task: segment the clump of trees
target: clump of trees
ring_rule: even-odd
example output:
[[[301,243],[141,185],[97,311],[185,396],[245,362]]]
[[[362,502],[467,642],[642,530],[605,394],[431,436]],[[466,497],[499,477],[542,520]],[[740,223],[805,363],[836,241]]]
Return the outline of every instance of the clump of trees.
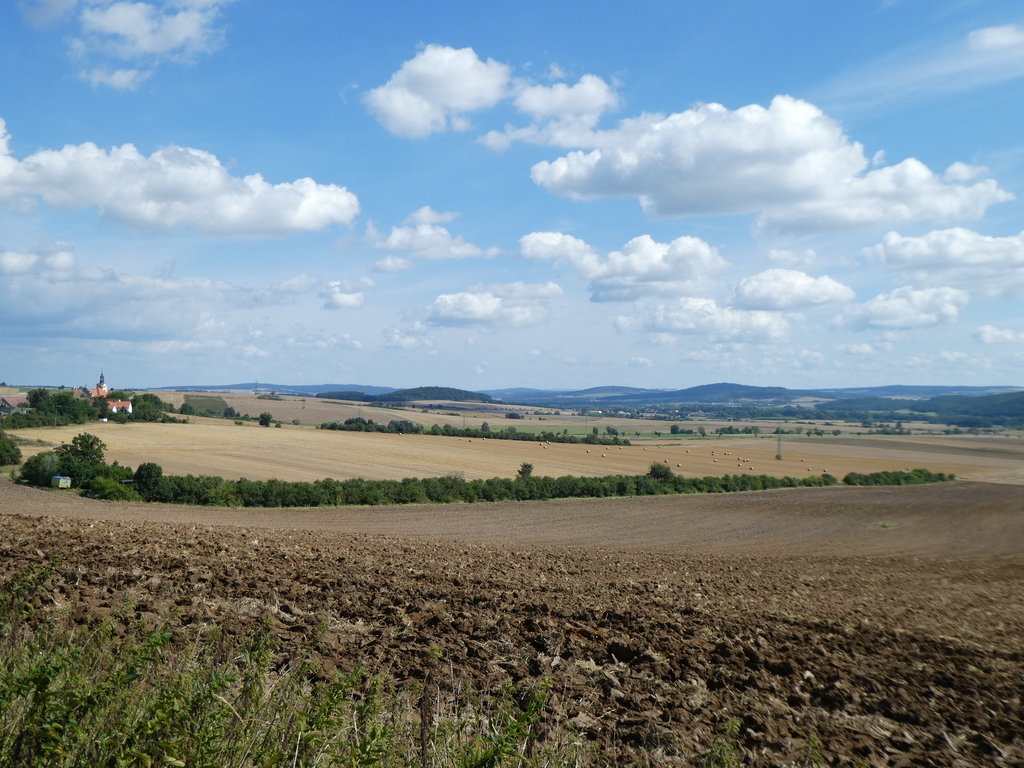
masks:
[[[121,466],[116,462],[109,466],[104,460],[105,444],[96,436],[86,433],[75,435],[70,444],[64,443],[52,451],[43,452],[29,458],[19,470],[18,478],[21,482],[37,486],[50,486],[53,476],[65,476],[70,478],[73,487],[84,489],[87,495],[97,498],[121,500],[142,500],[139,496],[122,481],[134,479],[130,468]]]

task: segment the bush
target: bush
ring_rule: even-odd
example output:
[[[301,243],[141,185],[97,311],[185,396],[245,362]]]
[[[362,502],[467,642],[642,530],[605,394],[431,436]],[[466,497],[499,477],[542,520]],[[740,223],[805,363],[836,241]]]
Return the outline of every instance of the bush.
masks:
[[[106,477],[95,477],[90,481],[86,495],[98,499],[116,501],[143,501],[142,497],[131,487],[120,482]]]
[[[21,482],[35,486],[46,487],[50,486],[52,477],[60,474],[60,459],[54,451],[45,451],[28,458],[19,471],[18,478]]]

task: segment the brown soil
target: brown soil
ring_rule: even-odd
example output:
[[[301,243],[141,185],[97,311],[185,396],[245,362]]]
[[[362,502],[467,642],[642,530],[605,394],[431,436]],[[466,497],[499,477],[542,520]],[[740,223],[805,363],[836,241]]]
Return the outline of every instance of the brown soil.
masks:
[[[298,644],[326,626],[315,647],[327,667],[351,668],[360,660],[402,682],[424,679],[439,647],[444,655],[433,676],[443,685],[468,684],[485,693],[507,679],[521,686],[552,678],[551,717],[572,721],[613,765],[701,765],[714,737],[739,718],[744,765],[780,766],[807,756],[807,738],[816,737],[822,765],[1024,765],[1024,603],[1024,495],[1017,486],[974,483],[899,488],[813,489],[753,494],[512,504],[316,510],[234,510],[106,503],[0,483],[0,570],[4,573],[60,555],[60,576],[53,583],[55,601],[73,601],[83,622],[106,617],[129,597],[139,617],[171,615],[176,623],[233,622],[245,627],[267,618],[285,644]]]

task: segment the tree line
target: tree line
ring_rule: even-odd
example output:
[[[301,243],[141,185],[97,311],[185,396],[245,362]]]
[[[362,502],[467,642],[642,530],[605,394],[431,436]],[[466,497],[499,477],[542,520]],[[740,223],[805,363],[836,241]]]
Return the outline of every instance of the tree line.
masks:
[[[0,418],[0,425],[9,429],[80,424],[99,418],[108,418],[119,423],[136,422],[182,422],[173,416],[175,406],[161,400],[156,394],[142,393],[134,395],[119,391],[112,392],[106,397],[83,399],[77,396],[74,390],[53,391],[42,388],[27,391],[26,397],[31,411],[26,413],[15,412]],[[114,400],[131,401],[132,413],[124,411],[113,413],[109,411],[109,403]]]
[[[453,475],[429,478],[406,478],[402,480],[326,479],[309,482],[291,482],[280,480],[230,480],[215,476],[165,475],[160,465],[148,461],[135,469],[104,461],[105,444],[95,436],[83,433],[52,451],[43,452],[27,460],[18,473],[19,482],[37,486],[49,486],[54,476],[66,476],[87,496],[100,499],[233,507],[313,507],[363,505],[395,505],[421,503],[483,502],[643,496],[678,494],[720,493],[838,485],[840,481],[830,474],[801,478],[741,474],[720,476],[686,477],[673,473],[667,465],[654,463],[647,474],[594,477],[532,475],[532,466],[524,465],[516,477],[469,480]],[[917,469],[909,472],[850,473],[842,482],[848,485],[909,485],[954,480],[954,476]]]
[[[607,428],[607,435],[599,435],[596,427],[592,433],[581,436],[549,431],[543,431],[539,433],[522,432],[511,426],[496,430],[492,429],[486,421],[479,427],[456,427],[449,424],[442,426],[435,424],[428,428],[408,420],[391,420],[387,425],[358,417],[343,421],[332,421],[321,424],[320,429],[340,431],[359,431],[406,434],[427,434],[437,436],[449,436],[482,439],[509,440],[573,444],[631,446],[629,439],[618,438],[618,431],[613,428]]]

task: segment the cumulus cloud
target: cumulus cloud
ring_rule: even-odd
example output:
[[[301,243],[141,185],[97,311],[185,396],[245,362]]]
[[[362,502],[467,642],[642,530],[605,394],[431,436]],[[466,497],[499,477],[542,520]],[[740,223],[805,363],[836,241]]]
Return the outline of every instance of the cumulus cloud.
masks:
[[[968,295],[965,291],[949,287],[917,289],[906,285],[887,293],[882,293],[865,303],[851,308],[848,314],[855,327],[901,330],[929,327],[957,320],[960,311],[968,302]]]
[[[616,129],[589,132],[577,150],[555,160],[538,162],[530,171],[534,182],[556,194],[576,199],[635,195],[648,215],[658,217],[759,213],[758,226],[764,229],[803,231],[850,228],[891,222],[980,217],[991,204],[1013,199],[991,179],[970,184],[941,178],[913,157],[893,166],[871,169],[862,145],[847,138],[839,123],[808,102],[788,96],[776,96],[768,108],[754,104],[732,111],[719,104],[707,104],[673,115],[647,114],[622,121]]]
[[[224,27],[219,24],[221,8],[234,0],[159,0],[150,3],[110,0],[38,0],[20,3],[27,21],[36,26],[44,26],[74,11],[78,31],[67,38],[70,56],[82,66],[78,76],[94,86],[105,86],[120,90],[134,90],[153,73],[159,64],[167,61],[193,63],[199,55],[217,50],[224,43]],[[136,67],[119,67],[111,62],[133,61]]]
[[[535,232],[520,238],[520,256],[533,260],[568,261],[582,278],[589,281],[592,301],[624,301],[655,295],[691,295],[700,291],[707,285],[711,275],[728,265],[717,250],[699,238],[685,236],[668,243],[659,243],[648,235],[639,236],[626,243],[620,251],[614,251],[603,257],[586,242],[570,235],[556,232]]]
[[[814,278],[801,271],[785,269],[772,269],[743,279],[736,288],[736,303],[744,308],[753,309],[784,310],[838,303],[846,303],[854,300],[855,294],[852,289],[827,276]]]
[[[746,340],[779,339],[788,333],[790,325],[786,316],[778,312],[736,309],[719,305],[711,298],[684,297],[674,303],[655,306],[643,316],[622,316],[616,319],[616,326],[620,331],[643,330],[658,333],[701,335],[716,341],[725,340]]]
[[[912,274],[917,281],[933,284],[956,284],[970,287],[984,295],[993,296],[1024,291],[1024,233],[1005,237],[994,237],[983,235],[968,229],[958,227],[944,230],[936,230],[919,237],[905,237],[896,232],[889,232],[878,245],[863,250],[866,255],[880,259],[888,266]]]
[[[0,118],[0,202],[18,209],[29,209],[40,200],[53,208],[74,209],[97,207],[103,217],[144,228],[160,230],[189,225],[207,233],[225,236],[281,236],[303,231],[318,230],[333,224],[351,222],[359,212],[359,199],[345,188],[304,178],[289,183],[269,184],[259,173],[240,178],[231,175],[215,156],[202,150],[173,146],[163,148],[146,157],[130,144],[112,148],[109,152],[91,143],[66,146],[59,150],[41,150],[19,161],[10,154],[6,124]]]
[[[323,309],[357,309],[363,306],[365,298],[365,291],[375,287],[374,282],[366,277],[358,281],[349,280],[329,281],[320,293],[320,297],[324,300]]]
[[[491,59],[483,62],[472,48],[455,49],[451,47],[432,44],[403,64],[387,83],[364,94],[364,103],[381,125],[395,135],[407,138],[418,138],[449,129],[464,130],[470,126],[463,115],[469,112],[492,106],[506,96],[510,77],[510,67]]]
[[[1024,332],[1020,332],[1004,329],[1000,329],[992,325],[985,325],[978,328],[972,336],[977,341],[988,344],[995,343],[1005,343],[1024,342]]]
[[[438,296],[429,309],[429,322],[439,325],[487,325],[520,326],[533,324],[546,317],[548,310],[548,301],[563,294],[561,287],[552,282],[541,284],[528,284],[520,282],[505,284],[491,284],[474,286],[463,292]]]
[[[654,366],[653,361],[646,357],[642,356],[631,357],[628,363],[629,367],[644,367],[649,368]]]
[[[451,212],[438,213],[427,206],[416,211],[407,218],[404,225],[393,227],[387,238],[376,238],[375,247],[381,249],[407,251],[412,258],[426,260],[458,259],[478,257],[490,258],[500,253],[500,249],[492,247],[484,249],[466,241],[462,236],[453,236],[448,229],[437,222],[450,222],[459,215]],[[405,259],[398,259],[388,263],[389,267],[404,267]],[[375,238],[374,234],[370,232],[370,237]]]
[[[512,102],[520,112],[532,118],[531,125],[524,127],[506,126],[503,131],[490,131],[481,138],[482,143],[495,150],[505,149],[515,141],[566,147],[588,141],[590,134],[604,112],[618,108],[619,98],[612,86],[596,75],[585,74],[572,86],[562,82],[551,85],[523,85]]]

